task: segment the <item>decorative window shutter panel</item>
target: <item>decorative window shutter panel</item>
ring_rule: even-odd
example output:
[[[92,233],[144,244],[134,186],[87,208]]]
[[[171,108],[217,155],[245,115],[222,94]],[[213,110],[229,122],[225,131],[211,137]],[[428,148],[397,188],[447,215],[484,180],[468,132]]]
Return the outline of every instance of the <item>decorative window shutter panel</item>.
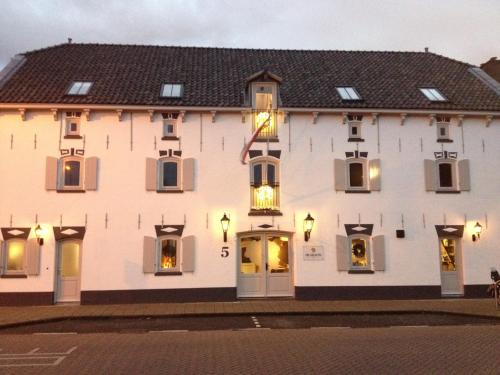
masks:
[[[97,190],[98,168],[98,158],[96,157],[90,157],[85,160],[85,182],[84,180],[86,190]]]
[[[194,272],[195,268],[195,236],[187,236],[182,238],[182,272]]]
[[[461,160],[458,162],[459,184],[459,189],[462,191],[470,191],[471,189],[470,168],[470,163],[468,159],[463,159],[465,160]]]
[[[158,173],[158,163],[156,159],[152,158],[147,158],[146,161],[146,190],[149,191],[156,191],[158,187],[157,179]]]
[[[143,243],[143,273],[156,273],[156,258],[157,242],[155,238],[146,236],[145,235]]]
[[[381,189],[381,160],[379,159],[374,159],[369,161],[369,168],[370,186],[370,190],[373,191],[380,191]],[[372,171],[371,173],[372,170],[378,172],[372,176],[371,177]]]
[[[34,239],[29,239],[26,243],[26,271],[27,275],[31,276],[35,276],[40,274],[40,253],[41,255],[40,246],[36,238],[32,238]]]
[[[426,191],[435,191],[436,189],[436,177],[437,179],[436,170],[436,163],[434,160],[426,159],[424,161],[425,187]]]
[[[53,157],[47,157],[46,160],[46,165],[45,186],[46,190],[57,190],[58,184],[58,167],[59,161],[57,158]]]
[[[182,163],[183,173],[183,187],[182,187],[184,191],[194,191],[195,183],[195,159],[193,158],[185,158],[187,159],[183,159]]]
[[[350,267],[350,263],[349,256],[350,254],[348,250],[348,240],[346,236],[338,235],[336,237],[336,244],[337,266],[337,270],[342,271],[348,271]]]
[[[4,268],[4,261],[5,255],[4,246],[4,242],[0,240],[0,275],[3,274]]]
[[[372,240],[373,250],[373,256],[374,270],[377,271],[384,271],[385,269],[385,239],[383,235],[377,235],[379,236],[374,236]]]
[[[335,190],[338,191],[345,191],[346,187],[346,164],[345,160],[339,159],[335,159],[334,162],[334,177],[335,181],[334,182]]]

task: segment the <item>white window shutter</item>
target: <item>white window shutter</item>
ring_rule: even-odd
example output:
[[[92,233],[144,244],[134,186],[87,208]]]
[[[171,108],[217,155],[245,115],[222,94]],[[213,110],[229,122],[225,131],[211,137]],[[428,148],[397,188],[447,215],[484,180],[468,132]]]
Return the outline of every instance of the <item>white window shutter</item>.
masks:
[[[40,253],[41,255],[40,246],[36,238],[32,238],[34,239],[29,239],[26,243],[25,253],[26,263],[26,271],[27,275],[31,276],[35,276],[40,274]]]
[[[385,239],[383,235],[379,235],[372,238],[373,256],[374,270],[377,271],[384,271],[385,269]]]
[[[471,190],[470,171],[470,163],[468,159],[463,159],[465,160],[461,160],[458,162],[459,178],[459,189],[462,191],[469,191]]]
[[[85,159],[85,179],[84,181],[86,190],[97,190],[98,168],[98,158],[96,157],[90,157]]]
[[[58,159],[54,157],[47,157],[46,160],[45,186],[46,190],[57,190],[58,184]]]
[[[335,190],[338,191],[345,191],[346,187],[346,164],[345,160],[339,159],[335,159],[334,162],[334,177],[335,181],[334,182]]]
[[[156,273],[156,263],[157,253],[156,238],[152,237],[145,236],[143,243],[143,273]]]
[[[157,179],[158,173],[158,169],[157,171],[158,165],[157,160],[153,158],[147,158],[146,161],[146,190],[149,191],[156,191],[158,187]]]
[[[381,189],[381,160],[379,159],[374,159],[369,161],[369,168],[370,186],[370,190],[373,191],[380,191]]]
[[[0,240],[0,275],[3,274],[4,270],[4,263],[5,255],[4,246],[4,242]]]
[[[424,161],[425,185],[426,192],[427,191],[435,191],[436,189],[436,177],[437,179],[436,170],[436,163],[434,160],[426,159]]]
[[[195,268],[195,236],[187,236],[182,238],[182,272],[194,272]]]
[[[348,240],[346,236],[338,235],[336,237],[336,244],[337,266],[337,270],[342,271],[346,271],[350,269],[350,254],[348,246]]]
[[[183,167],[183,190],[186,191],[194,191],[195,183],[195,159],[193,158],[185,158],[187,159],[183,159],[182,163]]]

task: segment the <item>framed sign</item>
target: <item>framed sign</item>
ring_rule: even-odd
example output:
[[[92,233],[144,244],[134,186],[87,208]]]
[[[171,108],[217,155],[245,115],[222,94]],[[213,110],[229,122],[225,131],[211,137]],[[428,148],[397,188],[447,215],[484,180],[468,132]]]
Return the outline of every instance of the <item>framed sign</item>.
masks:
[[[323,246],[304,246],[303,251],[303,259],[307,261],[312,260],[324,260],[324,250]]]

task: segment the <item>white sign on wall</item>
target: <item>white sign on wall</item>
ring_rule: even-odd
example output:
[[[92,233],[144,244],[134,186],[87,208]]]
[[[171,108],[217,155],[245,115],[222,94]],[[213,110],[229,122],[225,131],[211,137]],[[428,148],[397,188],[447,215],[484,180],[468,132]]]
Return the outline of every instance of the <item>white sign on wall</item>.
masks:
[[[324,250],[323,246],[304,246],[303,255],[303,259],[308,261],[309,260],[323,260],[324,258]]]

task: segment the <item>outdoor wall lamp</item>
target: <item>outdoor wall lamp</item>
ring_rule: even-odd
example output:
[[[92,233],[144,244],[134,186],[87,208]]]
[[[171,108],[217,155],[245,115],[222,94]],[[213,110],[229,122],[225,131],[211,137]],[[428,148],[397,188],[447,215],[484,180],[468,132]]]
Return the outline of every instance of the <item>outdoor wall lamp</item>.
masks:
[[[310,239],[310,235],[313,228],[314,223],[314,219],[309,212],[307,216],[304,220],[304,238],[306,242]]]
[[[44,244],[43,234],[44,232],[40,225],[38,224],[35,229],[35,235],[37,239],[38,244],[41,246]]]
[[[224,242],[227,242],[227,233],[229,226],[230,221],[229,216],[228,218],[225,212],[224,214],[221,220],[220,219],[221,223],[223,232],[223,236]]]
[[[480,239],[480,236],[482,232],[482,225],[478,222],[477,221],[474,227],[474,233],[472,234],[472,238],[473,242],[474,242]]]

